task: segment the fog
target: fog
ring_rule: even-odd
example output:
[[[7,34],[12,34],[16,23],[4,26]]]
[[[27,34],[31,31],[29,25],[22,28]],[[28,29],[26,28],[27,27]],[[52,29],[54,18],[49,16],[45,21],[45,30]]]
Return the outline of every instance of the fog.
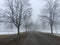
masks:
[[[31,6],[33,8],[32,17],[32,21],[35,22],[38,20],[38,15],[40,14],[40,10],[43,9],[44,5],[45,5],[45,1],[43,0],[30,0]],[[1,33],[0,34],[12,34],[10,33],[14,34],[12,33],[17,33],[17,29],[15,28],[11,30],[12,29],[7,29],[4,24],[1,24],[0,27],[0,31]],[[4,0],[0,0],[0,9],[5,9],[4,6],[5,8],[4,1]],[[38,29],[38,31],[45,32],[51,33],[50,32],[50,30],[42,30]],[[57,31],[59,34],[60,32],[59,30],[58,30]],[[25,30],[23,29],[20,31],[23,32],[22,30]],[[56,33],[56,31],[53,32]]]

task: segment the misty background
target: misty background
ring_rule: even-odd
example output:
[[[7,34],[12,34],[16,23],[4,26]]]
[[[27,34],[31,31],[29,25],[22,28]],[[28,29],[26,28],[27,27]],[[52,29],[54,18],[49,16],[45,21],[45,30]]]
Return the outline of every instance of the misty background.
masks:
[[[41,24],[42,22],[40,21],[38,16],[46,3],[46,1],[43,0],[31,0],[29,1],[31,5],[31,7],[32,7],[33,11],[32,11],[32,19],[31,19],[35,24],[34,24],[35,27],[34,27],[32,30],[35,30],[34,28],[36,28],[36,30],[38,30],[38,31],[42,31],[42,32],[49,32],[50,33],[50,30],[49,29],[50,29],[49,25],[47,24],[47,26],[44,27],[44,29],[42,29],[43,27],[42,27],[42,24]],[[4,33],[4,34],[8,34],[8,33],[11,34],[11,33],[17,33],[17,29],[15,28],[13,29],[7,28],[6,25],[3,24],[3,23],[0,24],[0,34],[3,34]],[[7,8],[5,7],[5,0],[0,0],[0,9],[3,9],[4,10]],[[59,30],[60,26],[58,26],[58,29],[57,28],[54,28],[54,33],[60,33],[60,29]],[[21,29],[21,32],[23,32],[25,30]],[[37,27],[37,28],[36,27]]]

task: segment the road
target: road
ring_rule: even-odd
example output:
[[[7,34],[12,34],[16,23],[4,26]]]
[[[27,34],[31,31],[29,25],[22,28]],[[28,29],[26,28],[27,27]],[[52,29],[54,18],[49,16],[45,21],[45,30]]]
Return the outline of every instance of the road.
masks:
[[[28,32],[28,35],[26,39],[24,40],[23,45],[60,45],[60,42],[51,36],[47,34],[38,32]]]

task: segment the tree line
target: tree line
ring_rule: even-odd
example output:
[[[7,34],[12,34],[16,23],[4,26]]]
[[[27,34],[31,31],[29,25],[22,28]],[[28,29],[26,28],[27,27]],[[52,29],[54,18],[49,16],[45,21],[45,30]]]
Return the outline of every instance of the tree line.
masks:
[[[31,21],[32,11],[33,10],[31,6],[31,4],[29,4],[29,0],[8,0],[4,1],[6,2],[5,6],[6,4],[6,9],[1,11],[0,13],[0,17],[2,17],[2,21],[1,19],[0,22],[3,22],[7,24],[10,24],[11,28],[13,24],[17,29],[18,33],[19,36],[20,32],[20,27],[23,26],[25,28],[26,32],[31,28],[33,30],[37,29],[35,30],[37,30],[39,26],[37,26],[38,24],[37,23],[33,23],[33,21]],[[43,21],[42,22],[44,26],[45,23],[49,24],[51,30],[51,34],[53,34],[53,27],[60,24],[59,20],[60,20],[59,16],[60,18],[60,6],[59,2],[60,4],[59,0],[45,0],[46,2],[46,4],[43,8],[40,13],[42,14],[39,14],[38,18],[40,18],[37,20]],[[36,27],[35,28],[35,29],[32,28]],[[40,21],[38,21],[38,22],[39,22]]]

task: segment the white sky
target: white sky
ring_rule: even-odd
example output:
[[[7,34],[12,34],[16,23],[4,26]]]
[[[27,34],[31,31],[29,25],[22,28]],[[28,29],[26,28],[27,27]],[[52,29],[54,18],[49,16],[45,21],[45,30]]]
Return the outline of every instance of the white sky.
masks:
[[[33,15],[32,13],[33,17],[32,15],[32,20],[36,20],[37,18],[38,13],[39,15],[40,10],[38,9],[41,9],[42,5],[43,7],[44,2],[39,0],[30,0],[31,5],[33,9]],[[5,0],[0,0],[0,9],[4,8],[2,9],[4,9],[5,4],[4,3]],[[5,26],[0,26],[0,29],[3,30],[4,30],[3,27]]]
[[[33,10],[33,15],[32,13],[33,17],[32,15],[33,20],[36,20],[38,16],[36,15],[39,15],[40,9],[42,9],[43,5],[44,7],[45,2],[42,0],[30,0]]]
[[[31,5],[33,9],[33,13],[32,16],[33,14],[32,19],[34,20],[38,19],[37,18],[38,13],[39,15],[40,10],[43,6],[45,2],[42,0],[30,0]],[[0,9],[4,7],[4,1],[6,0],[0,0]]]
[[[39,18],[37,18],[40,13],[39,13],[44,5],[45,5],[45,1],[41,0],[30,0],[31,5],[33,9],[33,13],[32,16],[33,14],[32,19],[33,20],[37,21],[35,20]],[[4,8],[4,1],[6,0],[0,0],[0,9],[3,8]],[[4,28],[3,24],[1,27],[0,25],[0,30],[4,30],[3,26]],[[6,29],[5,28],[5,30],[6,30]]]
[[[0,8],[2,8],[4,3],[4,0],[0,0]]]

